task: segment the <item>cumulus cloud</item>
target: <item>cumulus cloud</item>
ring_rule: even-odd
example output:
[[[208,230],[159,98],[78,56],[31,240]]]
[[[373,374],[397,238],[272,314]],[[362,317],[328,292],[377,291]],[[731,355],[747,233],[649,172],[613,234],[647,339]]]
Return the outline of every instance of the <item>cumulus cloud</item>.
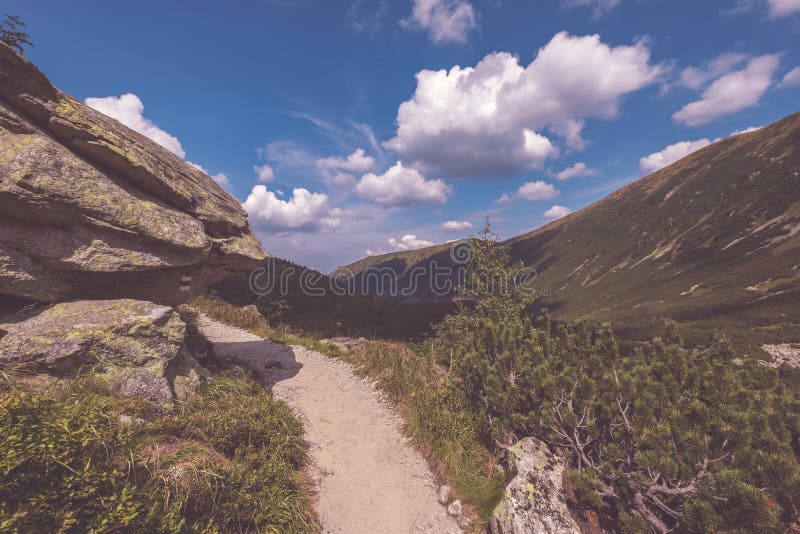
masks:
[[[734,131],[729,135],[733,136],[748,133],[754,132],[759,130],[764,127],[763,126],[755,127],[756,126],[752,126],[744,129]]]
[[[295,188],[290,200],[281,200],[264,185],[255,185],[243,205],[251,221],[258,229],[280,232],[309,232],[334,229],[341,225],[341,209],[330,209],[327,195],[320,193],[313,193],[303,188]]]
[[[683,141],[669,145],[662,150],[649,155],[640,159],[640,166],[641,170],[649,173],[654,172],[671,164],[681,159],[694,152],[711,144],[710,140],[704,138],[696,141]]]
[[[344,186],[351,186],[356,183],[357,177],[351,174],[343,172],[339,172],[330,174],[325,177],[327,183],[331,185]]]
[[[474,228],[473,227],[473,224],[468,221],[447,221],[442,224],[441,227],[444,231],[451,232],[462,231]]]
[[[415,235],[412,234],[408,234],[399,239],[391,238],[388,241],[389,245],[395,250],[412,250],[431,246],[435,243],[426,240],[420,239]]]
[[[504,52],[488,54],[476,66],[435,71],[424,70],[416,74],[417,86],[413,98],[401,104],[397,114],[397,133],[385,145],[422,170],[459,178],[513,175],[523,170],[539,168],[546,159],[558,155],[558,150],[551,140],[540,132],[545,130],[565,139],[570,146],[579,147],[583,144],[580,134],[586,118],[614,119],[624,96],[654,82],[663,69],[650,63],[650,53],[644,40],[629,46],[612,47],[602,42],[598,35],[579,37],[561,31],[539,50],[534,60],[524,67],[515,56]]]
[[[620,4],[620,0],[561,0],[561,5],[566,8],[573,8],[580,7],[591,8],[594,16],[598,17],[615,8]]]
[[[700,89],[709,82],[729,72],[743,63],[750,57],[746,54],[740,53],[725,53],[718,56],[712,60],[699,67],[688,67],[681,72],[680,79],[681,84],[692,89]]]
[[[372,169],[375,164],[375,158],[366,155],[362,148],[359,148],[344,159],[333,157],[317,159],[315,163],[317,168],[323,170],[342,170],[360,173],[366,172]]]
[[[770,17],[777,18],[788,16],[800,12],[800,0],[768,0]]]
[[[757,104],[762,96],[771,85],[773,75],[779,64],[779,57],[775,55],[763,55],[750,60],[744,69],[727,73],[714,81],[705,91],[700,100],[689,103],[673,115],[673,120],[691,126],[697,126],[706,124],[716,119],[742,110]]]
[[[445,203],[452,188],[439,179],[427,179],[416,169],[406,167],[399,161],[382,175],[371,173],[362,176],[355,189],[359,196],[385,206],[408,206],[433,203]]]
[[[465,43],[468,39],[469,34],[478,27],[478,16],[474,6],[467,0],[413,0],[411,16],[401,21],[401,26],[407,29],[427,31],[428,35],[432,42],[439,44],[451,42],[456,43]]]
[[[112,96],[100,98],[86,98],[85,103],[90,107],[116,120],[135,131],[147,137],[162,146],[182,159],[186,156],[179,140],[160,128],[150,120],[143,116],[144,105],[137,95],[131,93],[127,93],[117,97]]]
[[[722,139],[722,138],[711,140],[705,138],[695,141],[682,141],[669,145],[662,150],[649,155],[640,159],[640,169],[646,172],[654,172],[671,164],[687,156],[692,153],[705,147]],[[730,136],[734,136],[754,132],[760,130],[763,126],[753,126],[731,132]]]
[[[787,88],[796,87],[800,86],[800,66],[798,66],[789,71],[783,78],[778,88]]]
[[[273,168],[267,164],[253,166],[256,173],[259,182],[269,182],[275,180],[275,174]]]
[[[536,181],[534,182],[526,182],[517,190],[517,196],[524,199],[533,201],[551,199],[557,196],[559,193],[553,186],[542,181]]]
[[[577,177],[581,177],[594,176],[598,174],[596,170],[589,168],[584,162],[578,162],[573,165],[557,173],[556,178],[561,181]]]
[[[550,220],[554,220],[559,219],[571,213],[572,210],[564,206],[555,205],[543,213],[543,218]]]
[[[499,204],[506,204],[511,203],[512,199],[510,195],[506,193],[503,193],[495,202]]]

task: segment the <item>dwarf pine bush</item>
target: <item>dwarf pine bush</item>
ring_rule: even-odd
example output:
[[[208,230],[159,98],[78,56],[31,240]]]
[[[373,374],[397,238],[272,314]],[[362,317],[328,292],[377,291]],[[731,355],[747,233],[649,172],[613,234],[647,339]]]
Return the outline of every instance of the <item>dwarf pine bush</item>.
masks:
[[[553,325],[546,312],[534,320],[528,310],[530,299],[507,284],[501,293],[493,292],[474,277],[487,269],[513,280],[515,268],[508,266],[508,254],[487,227],[473,243],[475,254],[466,280],[467,303],[443,321],[432,344],[440,362],[448,362],[454,386],[463,393],[487,447],[534,434],[569,457],[571,479],[586,504],[616,508],[621,529],[630,532],[667,532],[675,529],[688,532],[781,532],[800,529],[800,401],[775,371],[750,360],[737,360],[724,338],[709,347],[687,348],[671,324],[664,336],[626,352],[621,351],[609,324],[592,330],[582,325]]]

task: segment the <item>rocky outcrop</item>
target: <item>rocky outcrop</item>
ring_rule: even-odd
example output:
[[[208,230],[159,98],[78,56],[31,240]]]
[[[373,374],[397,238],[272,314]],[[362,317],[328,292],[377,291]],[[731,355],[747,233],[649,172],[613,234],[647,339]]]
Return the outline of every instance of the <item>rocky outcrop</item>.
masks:
[[[255,268],[265,259],[265,252],[251,230],[240,203],[200,171],[157,144],[56,89],[36,67],[0,43],[0,295],[46,302],[74,299],[133,298],[167,304],[178,304],[209,284],[216,283],[233,272]]]
[[[154,401],[162,401],[189,396],[208,374],[187,350],[185,342],[186,326],[174,309],[149,302],[124,299],[120,300],[76,301],[52,305],[15,323],[0,324],[0,331],[6,332],[0,339],[0,366],[22,374],[42,374],[60,378],[70,378],[82,372],[95,372],[107,379],[110,384],[123,395],[134,396]]]
[[[494,511],[489,523],[489,533],[494,534],[579,534],[579,528],[569,513],[563,494],[562,480],[565,468],[563,462],[552,454],[544,443],[533,438],[525,438],[507,449],[509,469],[514,477],[506,487],[503,499]]]

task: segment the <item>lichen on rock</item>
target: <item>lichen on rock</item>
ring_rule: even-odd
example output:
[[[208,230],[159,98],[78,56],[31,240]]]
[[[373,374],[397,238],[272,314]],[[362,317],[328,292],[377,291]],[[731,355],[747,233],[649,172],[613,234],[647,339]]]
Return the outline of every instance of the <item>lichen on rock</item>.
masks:
[[[186,326],[174,309],[149,302],[124,299],[97,301],[78,301],[56,304],[45,308],[18,322],[0,325],[0,330],[7,332],[0,340],[0,365],[20,373],[39,373],[61,378],[71,378],[81,373],[93,372],[103,377],[122,394],[157,401],[188,397],[209,374],[189,353],[185,344]]]
[[[508,468],[513,477],[506,487],[503,499],[495,509],[490,519],[489,530],[490,534],[526,534],[531,533],[554,534],[579,534],[579,528],[571,516],[564,498],[562,482],[565,468],[563,461],[551,453],[544,443],[529,436],[519,441],[507,449]]]
[[[0,42],[0,295],[46,302],[74,299],[132,298],[173,305],[186,301],[189,297],[234,272],[258,267],[267,255],[253,233],[241,204],[208,176],[149,139],[56,89],[36,67]]]

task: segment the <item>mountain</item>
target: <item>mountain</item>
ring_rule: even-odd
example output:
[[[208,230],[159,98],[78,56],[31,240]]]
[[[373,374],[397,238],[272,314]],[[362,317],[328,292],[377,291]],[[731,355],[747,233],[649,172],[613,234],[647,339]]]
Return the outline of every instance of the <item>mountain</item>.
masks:
[[[704,333],[719,327],[740,340],[800,340],[800,217],[800,112],[756,131],[723,139],[621,189],[582,210],[523,235],[507,240],[512,257],[538,272],[534,285],[548,295],[539,301],[557,317],[611,322],[644,336],[668,317]],[[454,265],[449,244],[418,250],[370,257],[343,268],[370,293],[387,292],[385,279],[368,273],[391,271],[398,276],[400,288],[408,286],[416,269],[428,272],[435,266]],[[434,295],[426,284],[401,298],[431,299]]]

